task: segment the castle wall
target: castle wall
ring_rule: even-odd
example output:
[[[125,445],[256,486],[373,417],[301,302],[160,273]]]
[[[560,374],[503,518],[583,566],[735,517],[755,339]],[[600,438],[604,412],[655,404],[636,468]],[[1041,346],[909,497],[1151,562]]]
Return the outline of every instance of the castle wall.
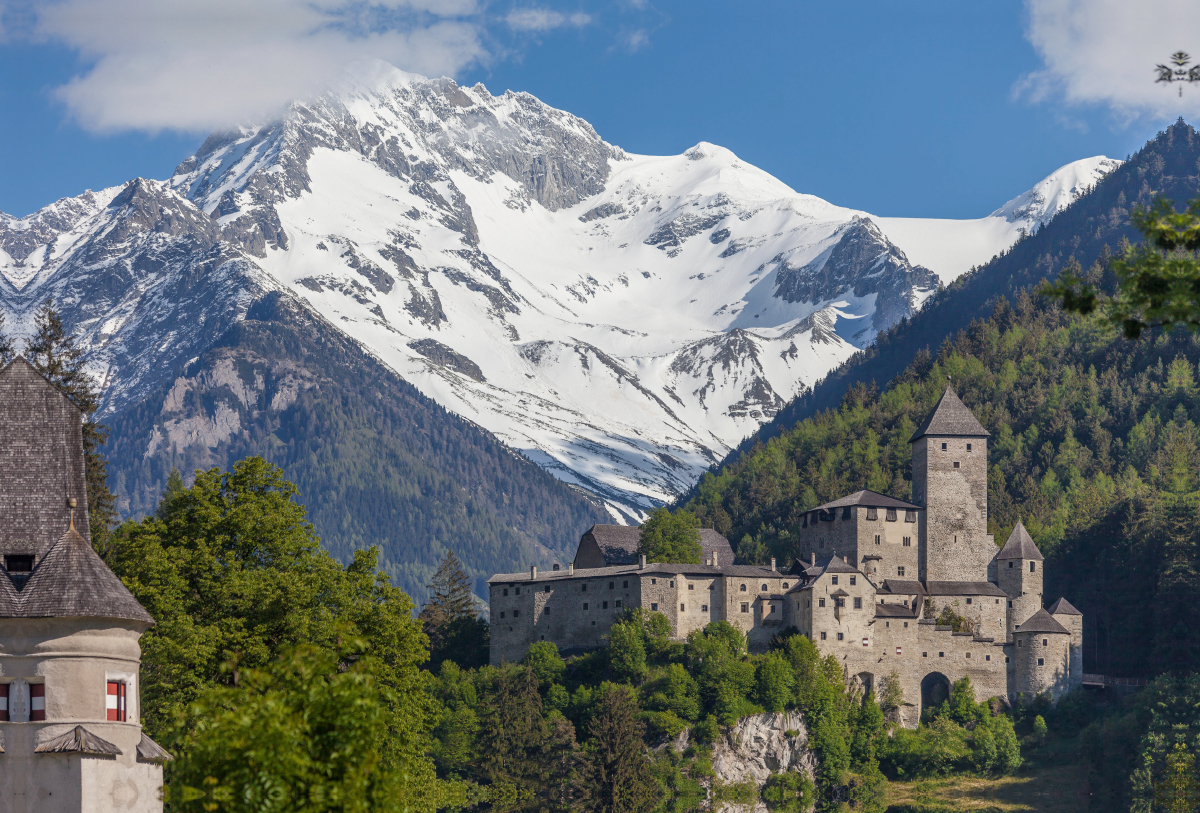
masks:
[[[1014,645],[1012,649],[1014,666],[1010,690],[1010,700],[1014,702],[1022,695],[1031,698],[1044,692],[1049,692],[1055,702],[1070,690],[1070,644],[1071,638],[1070,634],[1037,632],[1023,633],[1019,631],[1014,634]]]
[[[985,439],[925,436],[913,442],[913,502],[924,506],[920,574],[921,579],[948,581],[983,581],[987,579],[988,566],[998,550],[987,530],[987,452]]]
[[[1009,614],[1006,599],[997,596],[985,595],[970,595],[939,596],[935,595],[927,598],[933,603],[935,618],[940,615],[944,607],[950,607],[952,611],[963,617],[975,622],[978,635],[993,638],[1002,642],[1008,640],[1008,624]]]
[[[996,563],[997,578],[999,585],[1009,596],[1009,610],[1006,622],[1006,634],[1009,640],[1019,624],[1023,623],[1040,610],[1043,605],[1043,562],[1033,561],[1034,570],[1030,571],[1030,560],[1016,559],[1006,559]]]
[[[814,519],[818,512],[809,512],[808,527],[801,527],[793,531],[798,549],[807,555],[814,553],[819,557],[837,555],[855,567],[863,568],[863,557],[879,556],[874,577],[877,584],[888,578],[916,579],[919,559],[918,552],[920,533],[920,510],[916,522],[905,522],[906,510],[897,509],[894,520],[888,520],[887,508],[876,508],[876,520],[867,519],[869,512],[867,506],[850,506],[850,518],[843,519],[845,508],[837,508],[833,520]]]
[[[1081,615],[1071,614],[1058,614],[1051,616],[1070,632],[1069,655],[1069,671],[1068,690],[1073,691],[1082,687],[1083,663],[1083,619]]]

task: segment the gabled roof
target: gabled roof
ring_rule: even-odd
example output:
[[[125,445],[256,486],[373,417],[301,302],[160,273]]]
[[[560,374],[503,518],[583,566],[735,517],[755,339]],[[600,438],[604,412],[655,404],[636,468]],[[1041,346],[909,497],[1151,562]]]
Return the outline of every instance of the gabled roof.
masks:
[[[584,533],[583,537],[592,535],[608,565],[636,564],[641,531],[640,526],[595,524]],[[703,560],[711,559],[714,549],[717,554],[718,564],[733,564],[734,553],[728,540],[713,529],[699,529]]]
[[[920,581],[913,580],[884,579],[884,587],[886,592],[895,595],[916,596],[927,595],[926,590]]]
[[[948,383],[947,387],[942,397],[910,440],[911,443],[924,436],[989,437],[990,433],[985,430],[974,415],[960,400]]]
[[[818,560],[818,565],[824,573],[850,573],[855,574],[859,572],[856,568],[847,563],[844,559],[835,555],[824,561],[823,563]]]
[[[118,746],[91,733],[78,724],[72,729],[60,736],[43,743],[34,749],[34,753],[76,753],[103,756],[117,756],[123,754]]]
[[[159,764],[175,759],[172,755],[150,738],[143,732],[136,748],[137,752],[137,761],[142,762],[159,763]]]
[[[1025,559],[1037,561],[1043,561],[1042,555],[1020,520],[1018,520],[1001,551],[996,556],[996,560],[1015,559]]]
[[[75,518],[85,539],[89,536],[80,409],[21,356],[0,370],[0,518],[0,554],[32,554],[38,559],[57,541],[67,520],[69,500],[76,500]]]
[[[72,525],[37,564],[29,578],[8,607],[0,607],[0,617],[40,618],[45,617],[92,617],[131,620],[153,625],[153,619],[95,552],[90,545]],[[10,587],[13,583],[5,577]]]
[[[858,506],[892,508],[911,510],[917,510],[921,507],[914,504],[872,491],[864,489],[810,510],[831,510],[837,508],[849,506]]]
[[[1082,616],[1083,614],[1069,603],[1065,598],[1060,598],[1049,608],[1049,612],[1052,616],[1057,615],[1075,615]]]
[[[1069,634],[1069,631],[1050,615],[1043,607],[1025,622],[1021,624],[1014,630],[1014,634],[1036,633],[1045,634]]]
[[[720,576],[752,579],[771,578],[789,578],[789,574],[760,565],[721,565],[715,566],[699,564],[649,563],[642,569],[639,564],[620,565],[596,568],[575,568],[573,572],[566,570],[538,570],[537,580],[531,579],[528,571],[503,574],[495,574],[488,579],[488,584],[515,584],[519,586],[526,583],[605,578],[620,576],[651,576],[660,577],[683,576],[714,577]]]

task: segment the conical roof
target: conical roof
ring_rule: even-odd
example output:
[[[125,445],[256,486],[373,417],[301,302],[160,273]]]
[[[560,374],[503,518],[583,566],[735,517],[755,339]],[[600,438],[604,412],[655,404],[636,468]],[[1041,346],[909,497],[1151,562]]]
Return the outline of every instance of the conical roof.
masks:
[[[1025,622],[1021,624],[1014,630],[1014,634],[1036,633],[1045,634],[1070,634],[1068,630],[1048,613],[1043,607]]]
[[[16,611],[8,617],[92,617],[130,620],[153,625],[153,619],[95,552],[90,545],[72,526],[46,554],[35,567],[27,582],[18,594]]]
[[[1015,559],[1022,559],[1038,561],[1042,561],[1043,557],[1037,547],[1020,520],[1018,520],[1003,548],[996,556],[996,560]]]
[[[1075,615],[1082,616],[1083,614],[1069,603],[1065,598],[1059,598],[1049,609],[1050,615]]]
[[[911,443],[925,436],[979,437],[989,437],[990,433],[985,430],[973,414],[960,400],[948,383],[946,390],[937,404],[910,440]]]

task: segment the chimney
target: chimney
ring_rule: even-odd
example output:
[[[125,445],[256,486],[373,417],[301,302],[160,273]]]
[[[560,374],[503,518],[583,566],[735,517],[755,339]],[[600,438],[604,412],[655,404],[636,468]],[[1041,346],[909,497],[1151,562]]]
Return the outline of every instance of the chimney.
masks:
[[[718,553],[715,549],[712,553],[712,566],[719,567],[718,558]]]
[[[810,556],[811,562],[811,566],[815,567],[817,559],[816,561],[815,551],[813,551]]]
[[[776,557],[771,557],[770,562],[770,568],[773,572],[777,570],[776,561]]]
[[[574,571],[574,567],[573,562],[568,563],[568,575],[573,575]]]
[[[560,569],[560,564],[558,563],[554,563],[552,567],[553,567],[553,571],[559,571]]]
[[[536,566],[531,566],[530,570],[530,574],[531,580],[536,580],[537,576],[537,570],[538,570]]]
[[[639,569],[644,569],[646,566],[646,556],[643,554],[639,556]]]

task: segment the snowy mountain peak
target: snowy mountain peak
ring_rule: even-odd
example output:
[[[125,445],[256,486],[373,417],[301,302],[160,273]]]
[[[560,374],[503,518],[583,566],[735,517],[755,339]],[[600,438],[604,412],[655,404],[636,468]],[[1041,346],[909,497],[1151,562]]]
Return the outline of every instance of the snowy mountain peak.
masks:
[[[1049,222],[1054,216],[1092,188],[1098,181],[1121,165],[1122,161],[1101,156],[1096,156],[1072,162],[1059,168],[1026,192],[1013,199],[992,213],[991,217],[1003,217],[1007,222],[1018,224],[1030,232],[1036,232]]]

